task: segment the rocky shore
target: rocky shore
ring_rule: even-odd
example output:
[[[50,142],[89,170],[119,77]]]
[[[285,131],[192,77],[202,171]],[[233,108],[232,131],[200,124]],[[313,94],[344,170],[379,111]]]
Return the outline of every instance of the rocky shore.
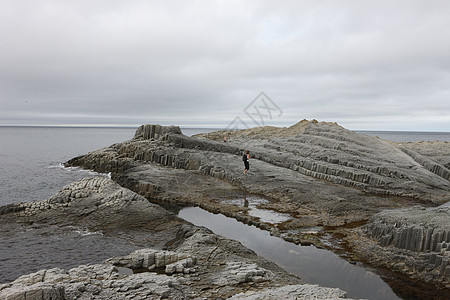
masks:
[[[119,238],[140,248],[130,254],[107,259],[102,264],[89,264],[71,269],[52,269],[24,276],[11,283],[0,286],[0,296],[22,299],[37,286],[53,286],[35,293],[59,295],[61,285],[66,298],[75,299],[108,299],[117,293],[130,293],[137,299],[170,297],[174,299],[207,298],[279,299],[278,295],[300,299],[328,299],[346,297],[342,291],[303,284],[299,278],[288,274],[274,264],[263,259],[237,242],[215,235],[206,229],[193,226],[151,202],[167,206],[197,206],[214,213],[221,213],[244,223],[254,225],[290,242],[305,245],[311,244],[346,253],[346,257],[397,272],[412,282],[417,282],[446,294],[449,290],[449,267],[450,220],[448,208],[430,209],[450,201],[449,163],[450,159],[450,146],[448,142],[394,143],[350,131],[336,124],[304,120],[288,128],[264,127],[235,131],[222,131],[190,137],[184,136],[178,126],[141,125],[133,138],[70,160],[65,164],[110,174],[113,181],[99,178],[82,180],[66,187],[53,197],[44,201],[11,205],[0,208],[2,226],[14,232],[31,224],[51,224],[56,231],[75,226]],[[265,198],[257,208],[290,216],[282,222],[271,222],[252,213],[249,205],[239,205],[249,197]],[[244,176],[241,155],[245,149],[250,150],[250,171]],[[344,248],[323,242],[330,235],[345,242]]]
[[[142,125],[132,139],[70,160],[67,165],[79,166],[101,172],[111,172],[113,180],[156,203],[175,204],[186,206],[198,206],[212,212],[219,212],[245,223],[255,225],[291,242],[321,246],[321,235],[328,232],[337,232],[347,237],[348,244],[361,260],[373,261],[358,251],[356,240],[364,237],[376,242],[376,238],[366,230],[360,235],[354,235],[352,229],[363,225],[382,211],[416,206],[433,207],[450,201],[449,161],[450,147],[448,142],[410,143],[396,144],[348,130],[336,124],[304,120],[288,128],[264,127],[235,131],[222,131],[190,137],[182,135],[178,127],[167,127],[156,125]],[[250,214],[248,207],[236,205],[234,200],[244,198],[248,195],[260,195],[269,201],[259,207],[290,215],[290,219],[282,223],[272,224]],[[396,270],[411,278],[418,278],[432,284],[447,287],[448,272],[443,271],[441,280],[427,280],[423,270],[397,268]],[[250,172],[244,176],[241,155],[245,149],[251,150]],[[306,229],[312,227],[324,228],[322,232],[311,234]],[[387,267],[392,266],[388,261],[380,260],[376,265]],[[379,253],[388,252],[391,246],[382,244]],[[450,242],[446,236],[441,242]],[[225,135],[228,142],[222,142]],[[417,235],[417,240],[424,237]]]
[[[53,197],[43,201],[15,204],[2,208],[0,216],[1,227],[8,226],[9,232],[16,233],[32,225],[43,227],[53,225],[60,231],[66,230],[68,226],[80,225],[86,230],[100,232],[104,235],[119,237],[141,248],[128,255],[110,258],[99,264],[88,264],[69,269],[55,268],[41,270],[18,278],[14,281],[0,285],[0,299],[10,300],[15,299],[37,300],[78,299],[223,299],[231,297],[238,299],[331,299],[346,298],[346,293],[338,289],[327,288],[305,284],[299,278],[289,274],[274,264],[261,258],[238,242],[216,235],[207,229],[190,224],[135,193],[106,178],[97,177],[80,180],[65,187]]]

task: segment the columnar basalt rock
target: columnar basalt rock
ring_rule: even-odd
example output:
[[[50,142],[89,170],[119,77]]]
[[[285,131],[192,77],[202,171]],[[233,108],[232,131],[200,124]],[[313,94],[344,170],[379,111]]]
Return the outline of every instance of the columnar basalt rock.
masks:
[[[182,134],[180,127],[176,126],[163,126],[156,124],[157,125],[151,124],[147,124],[145,125],[141,125],[137,130],[135,134],[134,139],[159,139],[164,138],[164,136],[170,133],[175,134]]]
[[[450,207],[444,207],[436,209],[426,209],[422,207],[415,207],[408,209],[385,211],[374,215],[364,227],[364,234],[379,246],[371,248],[371,252],[361,253],[366,250],[358,250],[359,254],[371,261],[377,261],[381,265],[412,274],[417,278],[434,283],[441,286],[450,287],[450,266],[449,262],[450,256]],[[355,249],[366,249],[362,245]],[[382,257],[390,257],[390,259],[378,259]],[[372,242],[367,242],[367,246]]]
[[[111,258],[105,262],[110,263],[115,266],[128,268],[134,270],[143,270],[152,271],[158,269],[163,269],[166,274],[171,275],[175,273],[187,273],[185,274],[196,273],[195,265],[197,261],[197,258],[187,253],[181,253],[172,251],[168,251],[152,249],[140,249],[125,257]]]
[[[86,265],[67,270],[57,268],[44,270],[31,274],[22,276],[13,282],[0,285],[0,299],[60,300],[91,299],[105,300],[114,299],[199,299],[208,296],[200,290],[202,286],[198,286],[198,277],[192,277],[191,272],[176,272],[180,274],[170,276],[153,272],[127,273],[115,266],[112,262],[120,264],[131,259],[140,259],[142,254],[156,253],[151,249],[141,249],[139,254],[133,253],[126,257],[110,259],[102,264]],[[267,299],[280,299],[280,295],[284,295],[298,299],[316,299],[347,298],[345,292],[336,288],[324,288],[317,285],[300,284],[283,286],[276,289],[254,289],[252,293],[232,293],[233,285],[241,285],[246,282],[264,280],[265,269],[253,265],[249,266],[241,263],[234,263],[232,268],[233,272],[226,270],[222,273],[213,275],[210,284],[211,288],[226,286],[228,291],[225,295],[235,295],[230,299],[257,299],[252,297],[260,295]],[[221,297],[220,291],[214,296]],[[165,253],[166,258],[169,253]]]
[[[302,233],[292,236],[292,230],[304,226],[321,226],[330,227],[359,224],[382,210],[420,204],[435,206],[449,201],[450,186],[445,167],[441,162],[446,162],[444,150],[438,160],[400,148],[397,144],[384,141],[378,138],[352,132],[336,124],[304,120],[288,128],[263,127],[239,131],[227,132],[223,131],[191,137],[182,135],[176,130],[149,125],[138,130],[135,138],[70,160],[67,164],[112,173],[112,178],[122,185],[155,202],[198,206],[215,213],[219,212],[269,231],[275,227],[282,237],[297,241],[307,240]],[[390,224],[374,228],[374,234],[380,234],[377,247],[385,249],[393,247],[399,251],[408,251],[418,254],[414,261],[435,259],[419,255],[447,246],[440,237],[443,233],[413,224],[403,226]],[[238,195],[249,193],[263,196],[271,200],[264,208],[292,215],[291,219],[279,225],[268,224],[248,214],[248,208],[224,204],[228,198],[219,193]],[[399,267],[406,262],[399,262],[397,270],[410,277],[429,271],[410,267]],[[251,152],[250,171],[244,177],[241,156],[245,148]],[[228,142],[223,142],[223,135],[228,135]],[[438,257],[440,263],[447,261]],[[445,149],[446,144],[438,144]],[[437,266],[430,273],[436,272]],[[441,284],[439,280],[432,283]]]
[[[373,193],[383,195],[404,196],[437,203],[442,203],[448,200],[447,194],[450,190],[449,173],[447,168],[410,150],[401,149],[394,145],[373,137],[352,132],[334,124],[302,121],[301,132],[295,132],[296,125],[286,129],[276,131],[277,135],[268,138],[263,129],[254,134],[244,131],[231,142],[225,143],[182,135],[178,127],[168,127],[157,125],[143,125],[137,131],[133,139],[69,161],[68,165],[88,167],[100,172],[122,173],[136,166],[137,162],[148,162],[186,170],[200,170],[202,174],[228,180],[233,183],[239,181],[240,173],[227,172],[228,165],[222,163],[224,156],[235,157],[239,155],[245,150],[242,145],[251,150],[252,158],[280,168],[286,168],[308,176]],[[212,133],[201,137],[216,136]]]
[[[423,166],[428,170],[440,176],[445,179],[450,180],[450,170],[444,166],[436,162],[431,159],[424,156],[412,150],[405,147],[400,147],[400,149],[406,153]]]

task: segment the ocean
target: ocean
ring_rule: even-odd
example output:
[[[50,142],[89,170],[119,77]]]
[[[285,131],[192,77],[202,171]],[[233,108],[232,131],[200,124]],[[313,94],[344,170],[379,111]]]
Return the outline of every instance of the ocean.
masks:
[[[5,204],[43,200],[53,195],[64,186],[72,182],[88,176],[103,176],[95,173],[77,168],[64,168],[63,163],[74,157],[85,154],[91,151],[112,145],[132,138],[137,128],[93,128],[53,127],[0,127],[0,206]],[[358,131],[358,132],[397,142],[416,141],[431,141],[435,140],[450,141],[450,133],[444,132],[409,132],[387,131]],[[209,132],[219,129],[207,128],[182,128],[183,134],[190,136],[198,133]]]
[[[7,204],[47,199],[66,185],[87,176],[101,176],[103,175],[77,168],[64,168],[63,163],[74,157],[127,140],[132,138],[137,128],[79,128],[57,127],[0,127],[0,206]],[[186,135],[212,131],[216,129],[197,129],[187,128],[182,131]]]

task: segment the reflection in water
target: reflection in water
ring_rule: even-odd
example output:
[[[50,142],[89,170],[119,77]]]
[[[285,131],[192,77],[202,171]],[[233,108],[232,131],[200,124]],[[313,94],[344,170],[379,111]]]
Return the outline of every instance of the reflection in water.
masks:
[[[178,216],[197,225],[207,227],[217,234],[240,241],[244,245],[267,259],[276,263],[287,271],[299,276],[306,282],[328,287],[337,287],[346,291],[349,298],[384,299],[400,299],[384,281],[377,275],[360,266],[351,264],[330,251],[318,249],[313,246],[302,246],[289,243],[279,238],[271,236],[267,231],[260,230],[259,228],[241,223],[232,218],[228,218],[221,214],[213,214],[195,206],[181,209]]]
[[[270,203],[270,201],[266,199],[260,197],[252,196],[247,196],[245,192],[244,195],[243,202],[242,199],[222,200],[222,202],[233,205],[246,207],[249,208],[248,215],[259,218],[261,222],[273,224],[281,223],[292,219],[291,215],[286,213],[282,213],[278,212],[268,209],[259,208],[260,205]]]

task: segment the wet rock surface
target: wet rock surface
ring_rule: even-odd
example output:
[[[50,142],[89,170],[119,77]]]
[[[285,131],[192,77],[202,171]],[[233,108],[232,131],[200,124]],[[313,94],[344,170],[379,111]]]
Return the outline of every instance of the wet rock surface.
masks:
[[[340,234],[353,235],[352,227],[361,226],[377,213],[387,210],[409,207],[419,204],[432,207],[449,201],[450,187],[447,164],[448,144],[439,143],[435,151],[427,152],[421,147],[399,145],[347,130],[334,123],[321,123],[305,120],[288,128],[263,127],[241,131],[224,131],[191,137],[180,134],[177,129],[151,125],[142,125],[133,139],[104,148],[70,160],[66,165],[77,166],[107,173],[111,172],[113,180],[152,201],[168,205],[198,206],[215,213],[219,212],[245,223],[255,225],[291,242],[321,245],[320,236],[307,234],[302,228],[319,227],[332,230],[341,228]],[[248,195],[258,195],[270,201],[261,204],[258,208],[271,210],[291,216],[287,221],[275,224],[265,222],[256,216],[249,213],[249,207],[235,204],[237,199],[244,199]],[[241,155],[245,149],[250,149],[250,172],[244,176]],[[413,279],[424,270],[397,268],[401,272]],[[388,253],[391,246],[382,244],[379,251]],[[350,241],[349,245],[358,251],[357,245]],[[229,142],[222,142],[226,134]],[[437,281],[426,281],[433,285]],[[391,259],[386,257],[378,261]]]
[[[274,264],[258,256],[238,242],[221,237],[202,227],[197,227],[184,221],[157,205],[151,203],[146,199],[108,179],[99,177],[80,180],[65,187],[53,197],[43,201],[15,204],[21,210],[9,209],[0,216],[2,225],[9,225],[9,234],[14,234],[19,230],[27,227],[51,228],[55,231],[63,231],[68,224],[84,224],[84,229],[101,231],[103,235],[114,236],[141,247],[127,255],[109,258],[101,263],[80,265],[74,268],[47,268],[18,278],[12,282],[0,284],[0,299],[177,299],[223,299],[251,290],[255,293],[276,286],[296,285],[298,290],[303,284],[301,279],[286,272]],[[317,295],[316,299],[328,299],[322,288],[305,286],[310,295]],[[346,294],[338,289],[332,289],[336,295],[344,296]],[[52,235],[53,230],[46,233]]]

